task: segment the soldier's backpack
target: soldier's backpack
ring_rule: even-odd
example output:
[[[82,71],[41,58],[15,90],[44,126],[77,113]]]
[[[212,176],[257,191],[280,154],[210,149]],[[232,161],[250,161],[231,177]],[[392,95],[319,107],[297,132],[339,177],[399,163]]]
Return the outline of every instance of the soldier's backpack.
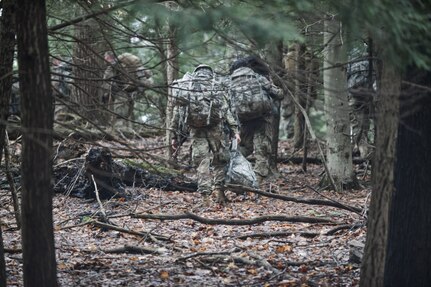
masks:
[[[176,95],[178,104],[186,107],[186,114],[185,121],[190,127],[197,128],[202,128],[217,125],[221,120],[221,112],[223,104],[223,96],[222,91],[215,82],[213,78],[208,78],[198,77],[195,75],[190,75],[190,78],[178,84],[178,88],[172,95]]]
[[[272,109],[272,100],[267,92],[264,91],[256,73],[251,68],[245,67],[241,67],[233,72],[230,78],[230,87],[229,89],[231,97],[231,104],[232,110],[238,117],[240,121],[246,121],[262,117],[270,113]]]

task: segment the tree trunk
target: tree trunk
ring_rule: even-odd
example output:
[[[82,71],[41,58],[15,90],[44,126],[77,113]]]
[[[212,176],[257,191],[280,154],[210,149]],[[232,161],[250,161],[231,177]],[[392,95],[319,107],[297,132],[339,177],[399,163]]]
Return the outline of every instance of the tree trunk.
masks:
[[[12,84],[13,62],[14,58],[15,36],[15,1],[11,0],[3,0],[2,14],[0,20],[0,151],[3,151],[5,139],[6,124],[9,112],[9,107],[12,91]],[[2,156],[2,152],[0,152],[0,163]]]
[[[53,100],[51,88],[46,20],[46,9],[44,0],[17,0],[17,31],[18,57],[21,98],[23,137],[21,173],[22,171],[22,238],[23,260],[24,286],[42,286],[46,287],[57,286],[52,211],[52,158],[53,142],[52,138],[53,128]]]
[[[75,45],[73,53],[74,64],[73,69],[73,74],[76,78],[74,84],[71,95],[72,102],[76,104],[79,112],[84,116],[92,120],[99,120],[98,122],[105,125],[108,124],[106,113],[100,110],[102,103],[102,91],[101,87],[103,76],[103,72],[106,66],[101,56],[105,46],[105,42],[101,33],[101,28],[96,20],[90,19],[76,25],[75,30],[75,36],[78,41]],[[88,4],[94,6],[96,4]]]
[[[2,14],[0,20],[0,97],[0,163],[2,158],[2,153],[5,142],[5,135],[7,119],[9,111],[9,106],[12,90],[12,77],[15,40],[15,1],[11,0],[4,0],[2,8]],[[4,254],[4,250],[2,232],[0,223],[0,286],[6,286],[6,268]]]
[[[176,41],[176,30],[171,25],[169,28],[169,36],[167,40],[166,55],[166,70],[167,88],[166,115],[165,119],[166,123],[166,138],[168,149],[168,158],[172,158],[172,149],[170,144],[172,139],[171,136],[172,132],[168,129],[173,115],[174,101],[175,100],[172,96],[172,92],[170,86],[174,80],[178,78],[178,69],[179,71],[178,62],[178,49]]]
[[[272,123],[272,128],[271,151],[270,158],[269,160],[271,172],[274,174],[278,174],[277,165],[278,146],[279,136],[279,131],[280,119],[281,111],[280,113],[281,104],[281,100],[274,100],[273,114],[271,119]],[[270,65],[276,74],[279,78],[283,78],[284,74],[283,61],[283,41],[278,41],[272,44],[268,50],[267,57],[268,64]],[[282,84],[278,82],[278,78],[273,77],[275,86],[282,87]]]
[[[402,88],[402,92],[396,156],[395,175],[395,191],[392,197],[389,214],[389,225],[386,262],[384,280],[385,286],[431,286],[431,273],[429,268],[431,264],[431,214],[429,210],[431,203],[431,113],[431,71],[422,70],[416,67],[408,67]]]
[[[349,135],[349,122],[347,88],[347,81],[345,67],[341,64],[347,62],[347,55],[345,47],[342,43],[341,25],[340,21],[333,19],[326,19],[324,23],[325,27],[324,34],[324,42],[326,46],[324,53],[324,70],[323,74],[324,80],[324,90],[325,100],[324,109],[326,113],[327,131],[327,157],[328,169],[330,174],[334,180],[337,190],[342,190],[343,187],[350,188],[355,186],[356,180],[353,170],[351,145]]]
[[[379,96],[376,117],[376,150],[374,159],[372,179],[373,185],[370,207],[367,225],[367,237],[361,269],[360,284],[361,287],[376,287],[383,286],[384,263],[385,263],[388,220],[388,212],[390,199],[393,192],[394,186],[395,145],[398,126],[399,106],[399,99],[401,84],[401,78],[400,74],[395,67],[391,65],[389,61],[383,62]]]
[[[4,253],[4,246],[3,244],[2,229],[0,224],[0,286],[6,286],[6,281],[7,283],[6,276],[6,267]]]
[[[303,44],[298,44],[297,46],[295,80],[295,95],[299,104],[305,109],[307,104],[306,97],[307,90],[306,81],[306,62],[305,58],[306,50],[306,46]],[[300,110],[296,108],[295,110],[294,131],[294,145],[295,149],[299,149],[303,147],[304,141],[304,137],[305,121],[304,116]]]

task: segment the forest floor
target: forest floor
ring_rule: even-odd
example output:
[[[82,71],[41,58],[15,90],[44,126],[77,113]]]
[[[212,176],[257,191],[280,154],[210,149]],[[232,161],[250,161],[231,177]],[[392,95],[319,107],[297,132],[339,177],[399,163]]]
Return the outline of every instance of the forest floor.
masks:
[[[128,188],[129,200],[113,199],[102,202],[104,211],[109,218],[109,227],[101,224],[101,205],[95,200],[88,200],[56,194],[53,199],[53,210],[59,286],[358,286],[360,265],[355,250],[360,249],[365,241],[364,215],[328,206],[297,203],[248,193],[245,197],[229,191],[225,192],[231,201],[225,206],[214,203],[204,207],[200,194],[190,192],[170,192],[149,188]],[[328,190],[316,191],[324,165],[309,164],[305,173],[300,165],[287,162],[277,165],[281,176],[265,182],[265,189],[283,195],[298,198],[334,200],[341,203],[361,208],[368,206],[370,189],[369,182],[369,171],[358,165],[356,169],[363,188],[359,190],[348,190],[338,193]],[[6,257],[8,286],[22,286],[22,259],[20,233],[7,228],[15,225],[12,205],[8,189],[3,185],[0,191],[0,217],[2,221]],[[204,224],[192,219],[164,220],[135,218],[135,214],[196,215],[200,218],[227,220],[211,224]],[[332,220],[328,223],[316,223],[281,221],[280,216],[285,220],[310,218]],[[261,223],[245,225],[229,225],[234,220],[248,220],[260,217],[264,219]],[[291,155],[293,149],[288,142],[280,142],[280,155]],[[310,157],[317,156],[315,152],[310,152]]]

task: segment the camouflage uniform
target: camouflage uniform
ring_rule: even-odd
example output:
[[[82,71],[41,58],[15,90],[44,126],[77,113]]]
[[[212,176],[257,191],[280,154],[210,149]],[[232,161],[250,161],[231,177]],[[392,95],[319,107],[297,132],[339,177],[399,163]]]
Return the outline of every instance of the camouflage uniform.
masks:
[[[254,170],[258,178],[259,182],[270,174],[270,168],[269,161],[272,151],[272,144],[273,129],[272,125],[273,115],[269,113],[269,115],[251,120],[247,121],[240,121],[241,130],[240,137],[241,135],[240,149],[241,153],[246,157],[250,155],[254,152],[256,160],[254,166]],[[276,100],[281,100],[283,96],[282,90],[277,87],[269,80],[265,76],[255,73],[257,78],[261,85],[264,92],[268,93],[270,97]]]
[[[349,65],[348,70],[348,79],[349,101],[350,111],[351,133],[353,148],[354,152],[360,152],[361,156],[367,156],[368,150],[368,134],[370,127],[370,123],[373,110],[373,96],[375,92],[374,87],[370,87],[369,63],[367,59],[359,62],[355,62]],[[372,75],[373,79],[371,79],[374,83],[374,75]]]
[[[192,140],[192,162],[195,167],[197,166],[198,180],[198,192],[204,195],[209,195],[215,190],[217,191],[218,201],[224,201],[224,192],[225,167],[229,160],[228,141],[230,134],[239,134],[238,125],[229,108],[227,96],[227,93],[220,94],[223,98],[223,103],[221,121],[216,125],[203,128],[196,128],[190,127],[190,133]],[[212,71],[208,66],[198,66],[195,70],[194,74],[200,76],[204,75],[209,78],[213,76]],[[176,112],[171,123],[171,130],[179,131],[179,127],[180,109],[175,109]]]
[[[114,124],[123,125],[128,125],[128,119],[133,119],[134,101],[138,97],[143,93],[145,87],[151,86],[153,83],[151,71],[144,68],[139,57],[129,53],[124,53],[115,58],[113,56],[112,52],[107,52],[104,57],[110,64],[104,72],[104,79],[109,81],[103,86],[105,90],[104,96],[102,100],[103,103],[108,104],[108,108],[116,114],[113,118]]]

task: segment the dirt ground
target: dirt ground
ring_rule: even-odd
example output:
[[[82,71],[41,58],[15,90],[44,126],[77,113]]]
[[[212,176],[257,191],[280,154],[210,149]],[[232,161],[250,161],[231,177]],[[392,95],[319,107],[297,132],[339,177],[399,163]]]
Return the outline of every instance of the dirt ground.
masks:
[[[230,191],[226,193],[230,201],[225,207],[212,202],[209,206],[203,205],[201,196],[193,192],[170,192],[149,188],[128,188],[129,200],[113,199],[102,202],[103,210],[109,219],[109,227],[100,223],[103,219],[101,205],[95,200],[89,200],[57,194],[53,197],[55,238],[59,286],[358,286],[360,264],[353,252],[365,242],[364,215],[328,206],[296,203],[252,194],[238,195]],[[319,199],[329,199],[360,208],[367,207],[369,199],[369,171],[358,165],[356,169],[363,188],[359,190],[349,190],[339,193],[325,190],[316,192],[317,184],[324,169],[322,165],[308,164],[306,173],[302,171],[301,166],[287,162],[277,165],[281,176],[266,181],[265,190],[296,198]],[[4,244],[6,249],[7,278],[8,286],[22,286],[22,257],[19,231],[13,231],[14,222],[12,202],[7,185],[2,177],[0,217],[3,225]],[[264,219],[261,223],[250,225],[204,224],[192,219],[164,220],[135,218],[137,214],[187,215],[191,214],[208,219],[241,220],[260,218]],[[280,154],[285,156],[293,154],[288,142],[280,142]],[[300,222],[307,218],[332,220],[328,223],[316,223]],[[292,218],[300,221],[274,221],[285,219]],[[194,177],[193,171],[187,175]],[[295,156],[302,156],[299,151]],[[310,157],[317,156],[311,152]]]

